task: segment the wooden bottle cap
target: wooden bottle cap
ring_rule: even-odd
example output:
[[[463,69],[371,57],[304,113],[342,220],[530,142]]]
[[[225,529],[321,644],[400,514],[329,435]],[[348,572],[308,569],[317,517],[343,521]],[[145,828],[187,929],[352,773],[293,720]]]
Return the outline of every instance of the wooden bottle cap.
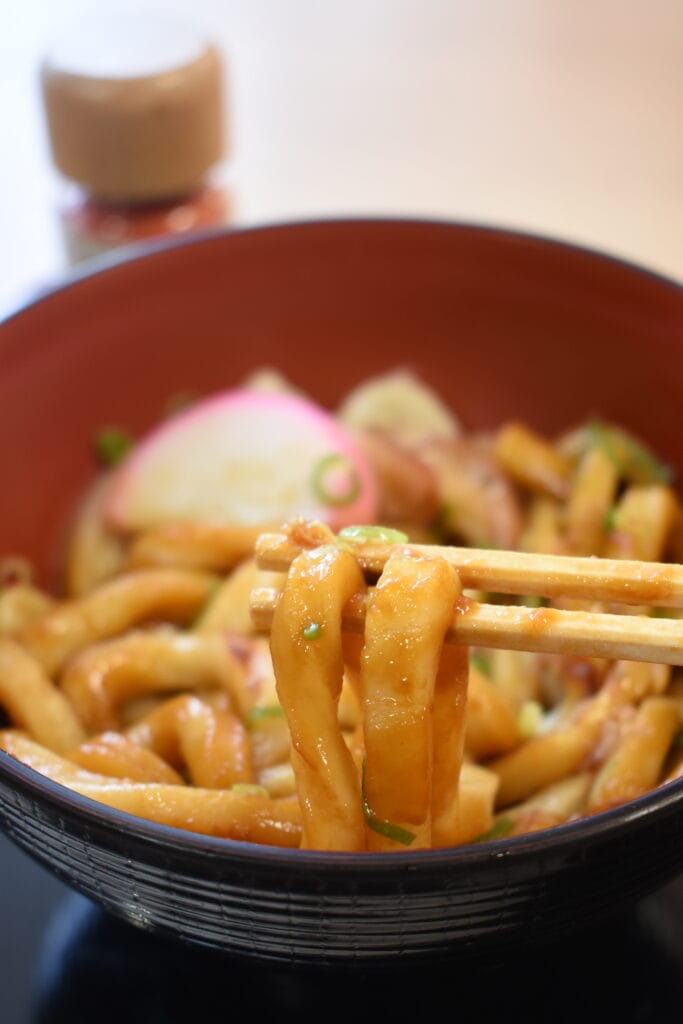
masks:
[[[189,194],[202,182],[210,168],[222,158],[226,150],[223,95],[223,69],[220,55],[209,39],[181,24],[156,18],[130,15],[79,25],[55,45],[42,62],[41,81],[52,155],[57,168],[68,178],[82,185],[96,199],[112,203],[133,203],[161,201]]]

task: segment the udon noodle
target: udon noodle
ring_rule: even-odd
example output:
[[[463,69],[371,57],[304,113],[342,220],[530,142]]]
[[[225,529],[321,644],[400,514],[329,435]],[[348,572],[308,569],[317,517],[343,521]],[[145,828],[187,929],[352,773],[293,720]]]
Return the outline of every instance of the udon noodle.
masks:
[[[297,519],[286,526],[300,548],[287,573],[264,573],[254,559],[254,541],[272,522],[163,521],[130,531],[111,524],[105,510],[119,468],[103,470],[81,503],[66,553],[65,595],[52,595],[31,581],[10,552],[0,583],[0,706],[7,716],[0,747],[26,765],[86,797],[166,825],[226,838],[317,850],[388,851],[449,846],[529,833],[617,806],[683,776],[683,678],[667,665],[467,647],[444,641],[458,600],[499,597],[463,592],[458,574],[446,559],[398,544],[370,589],[354,554],[354,541],[374,526],[383,537],[535,552],[679,562],[683,553],[683,515],[667,469],[636,438],[612,424],[585,423],[555,439],[544,437],[522,423],[506,423],[494,432],[466,432],[438,399],[406,374],[395,374],[357,389],[336,414],[370,466],[378,495],[375,523],[340,532],[323,523]],[[280,590],[269,636],[259,635],[249,614],[250,593],[263,585]],[[519,598],[520,602],[621,613],[628,609],[564,599]],[[364,631],[356,636],[342,629],[348,602],[364,603]],[[641,607],[640,614],[660,615],[658,608]]]

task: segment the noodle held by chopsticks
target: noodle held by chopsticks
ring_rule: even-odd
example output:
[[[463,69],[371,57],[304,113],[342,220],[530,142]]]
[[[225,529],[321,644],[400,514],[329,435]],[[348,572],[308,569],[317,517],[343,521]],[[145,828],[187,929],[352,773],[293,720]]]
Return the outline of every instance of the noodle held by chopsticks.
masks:
[[[374,824],[383,823],[387,827],[371,829],[368,834],[370,849],[395,849],[397,840],[415,847],[431,847],[433,816],[440,832],[447,833],[457,795],[457,785],[462,754],[464,710],[467,674],[466,649],[449,658],[440,667],[444,638],[451,621],[453,605],[460,591],[457,575],[448,562],[397,552],[388,559],[367,611],[361,673],[366,758],[365,777],[365,800]],[[439,782],[435,785],[435,761],[439,767]]]
[[[351,754],[342,736],[337,711],[344,671],[341,631],[342,609],[350,597],[364,589],[364,581],[356,560],[348,553],[330,545],[300,554],[292,563],[282,595],[274,616],[271,632],[271,648],[280,702],[287,717],[292,739],[292,756],[304,826],[303,847],[352,851],[365,849],[365,832],[358,774]]]

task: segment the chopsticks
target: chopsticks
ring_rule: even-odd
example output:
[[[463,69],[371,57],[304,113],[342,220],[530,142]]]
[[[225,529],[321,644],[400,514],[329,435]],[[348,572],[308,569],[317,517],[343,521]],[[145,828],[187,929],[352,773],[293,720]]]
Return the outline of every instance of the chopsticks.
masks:
[[[683,665],[683,620],[651,618],[647,616],[623,615],[554,609],[484,604],[463,598],[456,607],[453,624],[446,637],[447,641],[473,646],[551,653],[569,653],[581,656]],[[274,588],[257,588],[252,591],[250,607],[252,619],[257,629],[267,631],[270,627],[280,592]],[[346,632],[363,632],[364,603],[359,594],[359,600],[352,600],[346,607],[342,625]]]
[[[683,608],[683,565],[587,557],[558,556],[509,551],[412,544],[401,544],[401,548],[431,556],[444,557],[457,570],[463,588],[490,592],[551,598],[560,597],[619,604],[647,605],[656,607]],[[258,538],[255,551],[259,568],[285,572],[302,547],[291,541],[286,533],[265,533]],[[396,544],[353,543],[352,551],[365,575],[378,578],[390,553],[396,548]]]
[[[474,646],[683,665],[683,621],[639,615],[482,603],[462,596],[457,603],[447,641]],[[423,545],[401,544],[399,548],[445,558],[457,568],[463,588],[542,597],[561,597],[613,603],[683,608],[683,565],[541,555],[504,551]],[[285,534],[262,534],[256,545],[257,564],[266,570],[285,571],[302,548]],[[376,578],[396,545],[354,543],[351,548],[365,575]],[[253,622],[259,630],[268,631],[280,592],[274,588],[258,588],[252,591],[250,607]],[[345,609],[343,628],[351,632],[362,632],[366,604],[360,594]]]

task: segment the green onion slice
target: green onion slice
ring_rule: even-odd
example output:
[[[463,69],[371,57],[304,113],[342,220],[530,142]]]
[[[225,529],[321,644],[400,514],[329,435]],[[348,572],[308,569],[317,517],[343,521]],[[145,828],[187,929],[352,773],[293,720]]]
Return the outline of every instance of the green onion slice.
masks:
[[[470,654],[470,665],[475,668],[484,675],[490,678],[492,673],[490,658],[485,654],[481,652],[475,652]]]
[[[238,794],[268,797],[270,795],[267,789],[261,785],[248,783],[236,783],[231,786],[231,791]]]
[[[322,634],[323,628],[321,624],[317,622],[312,622],[304,628],[303,633],[304,638],[308,640],[315,640]]]
[[[315,497],[325,506],[342,506],[352,504],[358,497],[361,491],[361,483],[358,473],[353,465],[347,457],[340,453],[331,453],[321,459],[313,469],[311,480],[311,487]]]
[[[616,527],[617,511],[617,505],[612,505],[605,513],[603,519],[603,529],[608,532],[614,531]]]
[[[279,705],[273,704],[271,705],[263,705],[252,708],[247,715],[247,723],[253,725],[265,719],[285,718],[285,714],[284,709]]]
[[[515,823],[513,818],[509,816],[500,816],[488,830],[471,841],[474,843],[478,843],[491,841],[507,837],[511,832]]]
[[[600,447],[612,461],[620,472],[635,483],[670,483],[674,476],[672,468],[655,457],[645,445],[623,429],[612,424],[595,421],[587,425],[586,434],[588,445]]]
[[[365,761],[363,761],[361,778],[363,811],[365,820],[370,829],[404,846],[410,846],[416,837],[415,834],[401,827],[376,816],[370,807],[367,799],[365,785],[365,774],[366,770]]]
[[[653,607],[650,611],[651,617],[655,618],[674,619],[679,617],[677,609],[656,607]]]
[[[118,465],[129,452],[133,444],[132,438],[125,432],[116,428],[103,428],[96,436],[94,441],[96,454],[99,460],[104,466],[111,467]]]
[[[409,539],[407,534],[399,530],[379,525],[351,525],[340,530],[338,536],[347,540],[359,543],[393,543],[400,544],[407,543]]]
[[[209,586],[207,596],[196,614],[189,625],[189,629],[196,629],[201,623],[206,613],[212,605],[217,594],[220,590],[222,586],[222,580],[217,579]]]
[[[544,717],[544,708],[538,701],[530,700],[524,702],[521,707],[518,716],[518,729],[520,737],[524,740],[530,739],[538,732]]]
[[[439,544],[447,544],[453,534],[451,526],[453,519],[453,509],[451,505],[447,503],[440,507],[432,524],[430,530],[434,543]]]

